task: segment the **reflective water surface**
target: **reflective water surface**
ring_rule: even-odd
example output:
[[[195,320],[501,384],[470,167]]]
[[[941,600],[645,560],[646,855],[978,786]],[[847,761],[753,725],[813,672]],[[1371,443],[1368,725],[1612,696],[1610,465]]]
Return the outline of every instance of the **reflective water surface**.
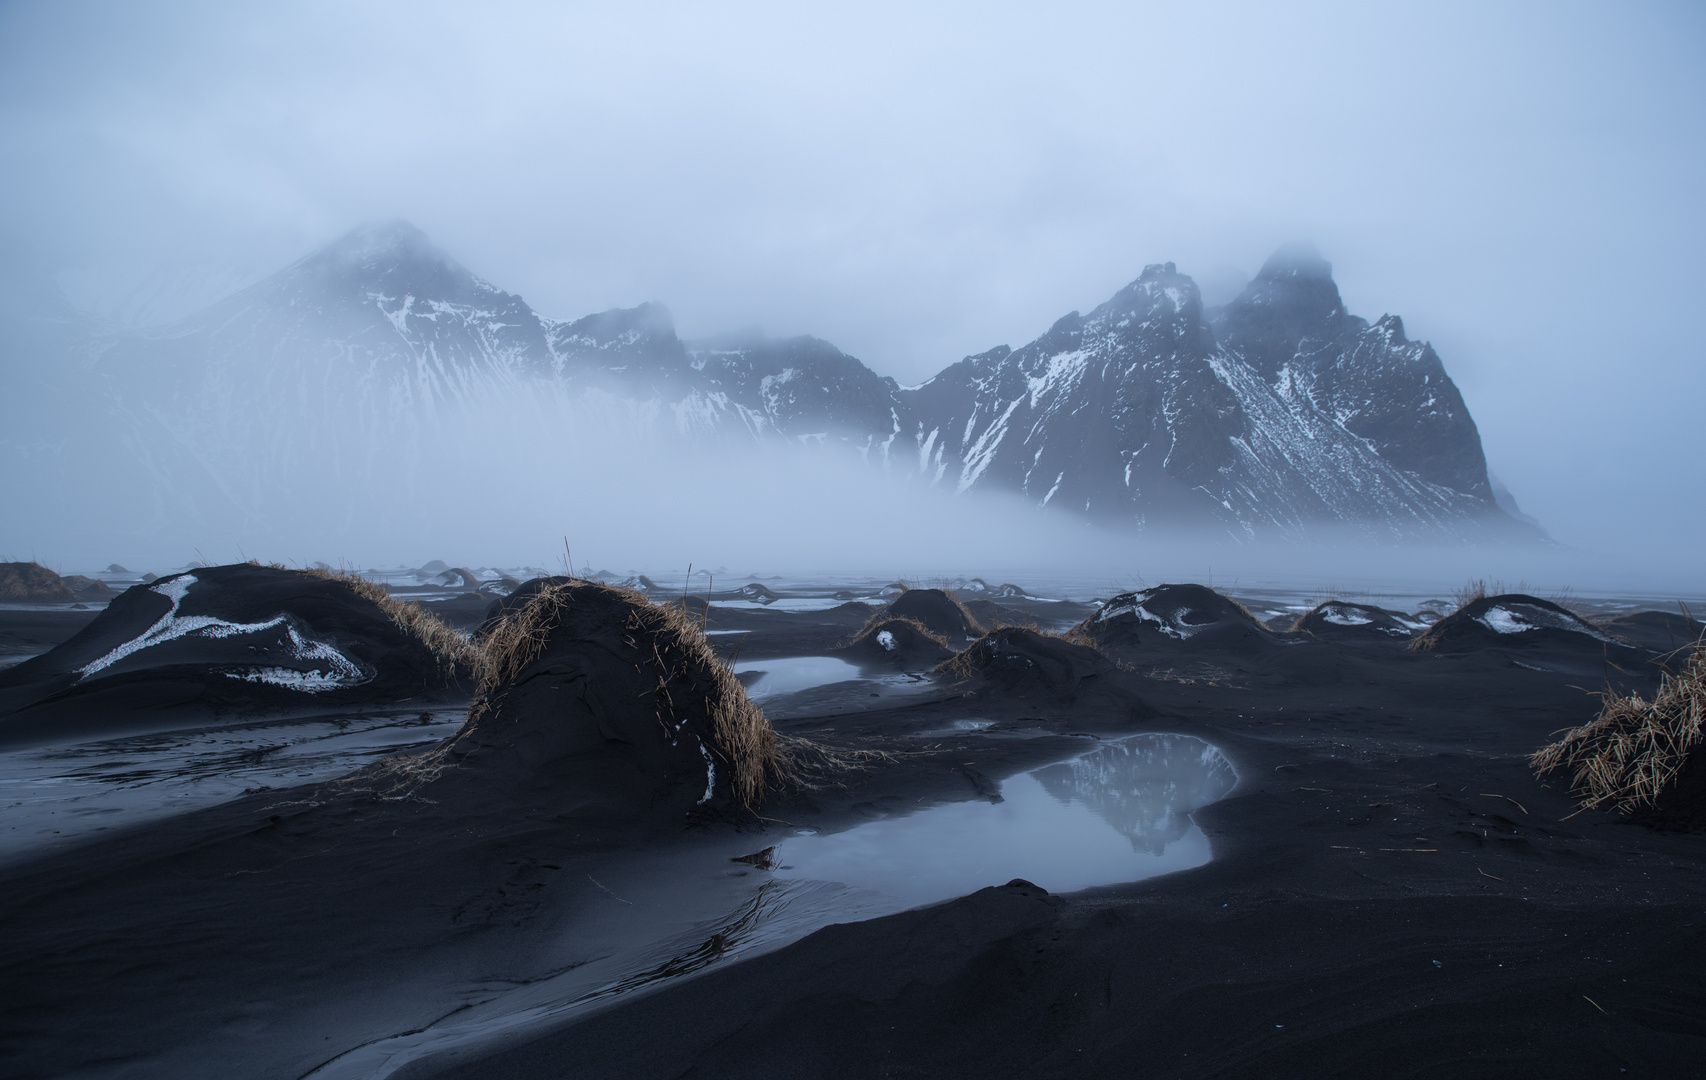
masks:
[[[832,923],[874,918],[1023,877],[1056,893],[1140,879],[1202,865],[1211,858],[1207,839],[1189,818],[1190,812],[1227,795],[1238,781],[1232,765],[1215,747],[1193,737],[1157,733],[1106,742],[1070,760],[1012,777],[1001,783],[998,800],[949,804],[823,836],[803,831],[759,852],[695,852],[614,867],[595,882],[608,901],[586,913],[565,939],[565,947],[587,955],[560,975],[473,1002],[436,1024],[348,1049],[310,1074],[319,1079],[383,1077],[432,1054],[518,1034],[595,1008],[617,997],[690,976],[718,963],[775,950]]]
[[[748,685],[749,696],[756,702],[814,687],[840,682],[859,679],[862,672],[857,665],[838,658],[808,656],[760,660],[738,660],[731,669],[738,675],[745,672],[759,672],[757,679]]]
[[[794,837],[777,847],[778,878],[834,881],[881,894],[907,906],[945,899],[1021,877],[1057,893],[1134,880],[1202,865],[1211,858],[1207,838],[1191,823],[1189,812],[1223,797],[1236,784],[1236,772],[1219,750],[1198,739],[1179,735],[1145,735],[1106,743],[1072,760],[1013,777],[1000,784],[1000,802],[975,801],[937,806],[905,817],[876,821],[839,834]]]
[[[107,829],[134,826],[229,800],[249,789],[290,787],[337,776],[393,754],[430,745],[454,732],[465,718],[465,709],[458,707],[387,715],[338,716],[154,733],[58,747],[36,747],[0,752],[0,864],[84,840]]]

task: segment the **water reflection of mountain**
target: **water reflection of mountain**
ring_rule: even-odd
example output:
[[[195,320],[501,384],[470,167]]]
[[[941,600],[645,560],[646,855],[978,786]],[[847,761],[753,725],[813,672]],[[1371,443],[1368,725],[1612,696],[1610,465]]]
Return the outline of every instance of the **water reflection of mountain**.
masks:
[[[1039,769],[1033,774],[1049,794],[1064,803],[1079,802],[1095,812],[1129,839],[1134,850],[1159,855],[1167,844],[1182,837],[1190,827],[1189,812],[1223,797],[1237,781],[1230,762],[1215,748],[1194,737],[1170,735],[1145,735],[1110,743],[1077,759]]]

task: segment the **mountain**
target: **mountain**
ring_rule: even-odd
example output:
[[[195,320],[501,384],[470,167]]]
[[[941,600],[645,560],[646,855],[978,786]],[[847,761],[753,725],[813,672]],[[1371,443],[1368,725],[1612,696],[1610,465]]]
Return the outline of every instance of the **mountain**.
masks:
[[[17,385],[36,434],[9,436],[9,457],[49,471],[85,499],[104,489],[154,523],[175,519],[264,522],[283,504],[346,517],[376,484],[430,491],[445,461],[474,464],[478,487],[497,491],[517,460],[580,429],[651,443],[766,447],[787,455],[811,445],[862,455],[871,465],[957,493],[994,489],[1117,527],[1202,527],[1239,537],[1307,534],[1327,523],[1395,537],[1533,536],[1497,504],[1472,419],[1431,346],[1409,341],[1394,315],[1371,324],[1345,312],[1327,263],[1309,249],[1282,249],[1230,304],[1205,312],[1195,283],[1169,263],[1155,265],[1086,316],[1073,311],[1029,344],[965,357],[919,387],[903,388],[827,342],[809,336],[774,340],[754,332],[684,342],[658,303],[555,322],[462,267],[410,225],[396,221],[356,232],[185,320],[145,333],[88,325],[69,337],[61,313],[31,347],[59,358],[14,366],[58,375]],[[75,453],[54,451],[53,437],[95,411],[108,419]]]
[[[1299,534],[1329,522],[1397,536],[1445,536],[1520,531],[1492,498],[1477,429],[1431,346],[1407,341],[1396,316],[1370,324],[1346,313],[1326,262],[1305,248],[1277,252],[1240,296],[1224,307],[1205,314],[1194,282],[1170,263],[1155,265],[1087,316],[1073,312],[1018,351],[1002,347],[962,360],[903,398],[921,471],[960,492],[987,486],[1023,494],[1041,505],[1063,505],[1098,520],[1142,526],[1208,526],[1247,536],[1270,530]]]

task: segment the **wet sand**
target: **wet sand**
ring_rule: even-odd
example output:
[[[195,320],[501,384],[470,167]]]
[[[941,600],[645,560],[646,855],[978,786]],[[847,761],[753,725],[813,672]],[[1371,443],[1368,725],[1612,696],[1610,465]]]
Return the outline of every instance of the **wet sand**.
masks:
[[[1556,730],[1591,718],[1606,669],[1533,670],[1498,652],[1428,655],[1391,643],[1298,642],[1252,653],[1156,652],[1064,695],[940,679],[892,696],[855,681],[779,696],[766,708],[781,733],[892,755],[827,787],[772,796],[758,820],[682,824],[530,808],[469,818],[437,805],[386,806],[330,783],[260,792],[0,867],[5,1056],[13,1076],[301,1076],[342,1059],[352,1075],[495,1077],[842,1076],[1699,1075],[1706,1056],[1706,881],[1698,835],[1659,832],[1574,807],[1566,792],[1536,781],[1524,760]],[[581,1009],[373,1068],[347,1055],[377,1040],[491,1010],[509,994],[597,967],[636,932],[686,935],[721,924],[768,872],[728,860],[811,829],[827,835],[923,808],[992,798],[1007,777],[1140,732],[1175,732],[1212,743],[1236,766],[1239,786],[1192,816],[1214,849],[1209,864],[1145,881],[1054,896],[1047,880],[988,888],[930,908],[827,927],[777,950],[709,947],[691,978],[663,978]],[[826,655],[861,626],[869,613],[711,609],[717,647],[751,659]]]

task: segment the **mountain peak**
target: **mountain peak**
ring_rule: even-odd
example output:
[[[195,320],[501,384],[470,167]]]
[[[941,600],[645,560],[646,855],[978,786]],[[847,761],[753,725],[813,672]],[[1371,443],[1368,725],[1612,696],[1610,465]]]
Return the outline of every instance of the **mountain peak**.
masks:
[[[1258,280],[1264,279],[1289,278],[1313,281],[1332,281],[1332,264],[1323,258],[1313,244],[1306,241],[1296,241],[1281,246],[1268,259],[1257,276]]]
[[[426,263],[455,268],[455,262],[435,245],[425,233],[406,220],[394,219],[388,221],[365,224],[351,230],[308,257],[305,261],[350,266],[395,265],[401,263]]]

